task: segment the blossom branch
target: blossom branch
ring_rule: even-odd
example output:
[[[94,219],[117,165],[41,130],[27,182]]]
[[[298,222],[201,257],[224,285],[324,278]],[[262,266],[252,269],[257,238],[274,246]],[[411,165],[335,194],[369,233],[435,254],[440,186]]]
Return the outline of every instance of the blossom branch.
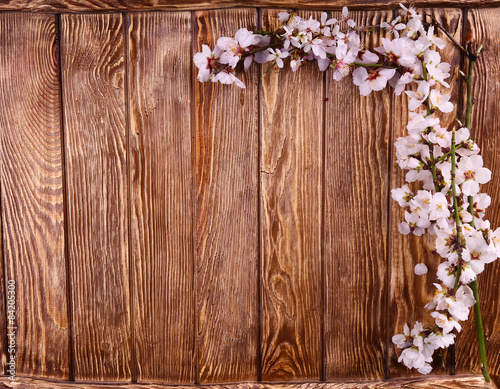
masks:
[[[474,310],[476,325],[481,364],[481,368],[483,376],[486,382],[490,382],[489,370],[487,360],[486,351],[485,336],[481,312],[478,287],[478,281],[477,278],[471,283],[471,288],[476,302],[474,306]],[[469,63],[466,83],[467,87],[467,97],[465,121],[466,127],[470,128],[472,108],[473,103],[472,98],[472,82],[474,65],[483,47],[483,43],[476,53],[472,53],[471,43],[468,45],[469,59]],[[474,200],[473,196],[468,196],[468,212],[472,215],[471,226],[475,228],[475,223]]]
[[[294,72],[307,63],[316,62],[320,71],[333,70],[333,79],[339,81],[350,75],[362,96],[384,89],[389,83],[397,96],[404,92],[409,96],[410,119],[407,126],[408,134],[396,140],[396,162],[406,173],[405,182],[419,184],[417,193],[413,193],[407,184],[392,190],[392,196],[405,210],[405,219],[398,226],[400,233],[420,236],[427,232],[436,236],[436,253],[444,260],[438,265],[437,277],[443,284],[434,284],[437,290],[433,300],[426,305],[436,324],[430,330],[417,321],[412,329],[405,323],[402,334],[394,335],[393,342],[402,350],[399,361],[423,374],[430,373],[433,353],[454,343],[456,333],[462,328],[459,322],[468,319],[470,307],[475,306],[482,366],[487,374],[486,356],[477,289],[477,277],[489,263],[500,257],[500,228],[492,232],[488,221],[484,219],[484,210],[492,201],[479,187],[491,179],[491,172],[484,167],[479,148],[470,135],[472,65],[482,48],[473,53],[469,44],[467,52],[431,15],[433,25],[423,25],[421,16],[411,7],[401,6],[403,10],[393,21],[375,26],[386,30],[394,39],[382,38],[382,46],[369,50],[365,48],[358,33],[372,31],[374,26],[358,26],[349,16],[347,8],[343,8],[341,20],[329,19],[324,12],[320,20],[306,19],[283,12],[279,14],[280,28],[274,32],[266,31],[252,31],[242,28],[232,37],[221,37],[213,50],[203,44],[201,53],[194,55],[194,61],[199,70],[198,79],[203,82],[218,82],[245,87],[235,74],[236,65],[243,63],[245,71],[253,62],[270,64],[268,70],[278,70],[288,63]],[[465,127],[450,131],[440,125],[440,121],[435,112],[451,113],[455,110],[449,93],[443,93],[435,87],[451,88],[446,79],[450,76],[451,64],[442,61],[438,50],[445,47],[445,42],[434,34],[435,27],[444,32],[448,37],[469,59],[468,90]],[[415,266],[415,274],[420,275],[427,273],[427,265],[420,263]],[[416,89],[404,90],[410,85],[417,85]],[[468,202],[468,209],[463,209],[463,204]]]

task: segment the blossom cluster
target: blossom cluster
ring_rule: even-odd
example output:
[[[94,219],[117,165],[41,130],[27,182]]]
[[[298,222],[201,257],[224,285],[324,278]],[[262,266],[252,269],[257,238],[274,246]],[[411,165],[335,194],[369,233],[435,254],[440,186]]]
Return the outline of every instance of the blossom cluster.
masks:
[[[280,27],[275,31],[252,31],[242,28],[232,37],[220,37],[213,51],[204,44],[201,52],[194,55],[194,61],[199,70],[198,79],[203,82],[210,81],[245,86],[235,75],[237,64],[242,63],[245,70],[254,62],[271,65],[269,69],[280,70],[287,60],[293,72],[307,62],[316,62],[321,72],[331,68],[335,81],[351,75],[362,96],[381,90],[389,84],[397,95],[405,92],[409,99],[410,120],[407,126],[408,134],[396,140],[396,162],[405,172],[406,185],[392,190],[392,197],[405,209],[404,220],[399,226],[400,233],[420,236],[427,232],[435,236],[436,253],[443,259],[438,267],[435,297],[426,306],[436,325],[428,328],[418,321],[412,329],[405,323],[403,334],[394,335],[393,341],[402,351],[398,360],[424,374],[430,373],[433,353],[454,343],[455,334],[461,330],[460,322],[468,318],[470,308],[477,302],[469,285],[484,270],[485,265],[500,257],[500,228],[493,231],[485,217],[485,209],[491,204],[491,198],[479,188],[491,179],[491,172],[484,166],[479,147],[472,138],[468,128],[450,129],[440,125],[440,113],[452,113],[455,108],[448,93],[443,92],[451,87],[446,80],[450,77],[451,65],[443,61],[437,49],[445,48],[445,42],[435,34],[433,25],[425,24],[422,16],[411,7],[402,6],[399,16],[389,23],[382,23],[378,26],[358,26],[344,7],[340,20],[330,18],[324,12],[320,20],[299,18],[296,14],[279,13]],[[385,29],[387,33],[381,40],[381,46],[368,50],[362,43],[362,35],[376,28]],[[421,262],[414,270],[419,275],[427,273],[427,266]]]

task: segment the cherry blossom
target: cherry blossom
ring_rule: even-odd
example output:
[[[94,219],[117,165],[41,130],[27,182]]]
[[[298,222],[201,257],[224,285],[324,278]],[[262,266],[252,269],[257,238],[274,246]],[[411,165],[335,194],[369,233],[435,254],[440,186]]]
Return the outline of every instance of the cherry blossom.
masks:
[[[293,13],[280,12],[278,16],[281,26],[275,31],[252,31],[242,27],[232,37],[220,37],[212,51],[206,44],[194,57],[199,82],[219,82],[244,88],[244,84],[235,76],[239,68],[246,70],[255,62],[263,65],[264,72],[283,69],[287,63],[293,71],[315,61],[320,71],[331,71],[334,80],[339,81],[351,75],[354,84],[359,87],[359,93],[364,96],[391,86],[395,95],[405,93],[408,97],[409,120],[406,127],[407,133],[395,141],[395,162],[404,172],[405,183],[399,188],[392,189],[391,196],[404,210],[404,219],[398,226],[400,234],[421,236],[426,233],[433,234],[435,253],[439,257],[434,277],[439,280],[434,297],[426,306],[435,322],[435,327],[425,326],[418,320],[410,330],[409,324],[404,324],[403,333],[392,336],[392,341],[401,351],[398,361],[425,374],[429,374],[434,351],[450,346],[455,340],[455,333],[462,329],[460,322],[467,320],[472,306],[477,303],[472,290],[479,274],[500,256],[500,227],[493,231],[485,217],[485,210],[491,203],[491,198],[479,188],[491,179],[491,171],[484,166],[479,147],[471,137],[470,120],[458,126],[440,124],[439,114],[456,112],[449,88],[450,64],[442,61],[439,51],[446,47],[445,41],[438,36],[434,25],[425,23],[422,16],[411,6],[401,5],[401,14],[389,23],[383,22],[378,26],[356,25],[347,8],[343,8],[340,20],[328,19],[327,13],[323,12],[320,19],[302,18]],[[375,28],[385,29],[388,33],[382,38],[380,47],[366,47],[368,32]],[[429,274],[426,264],[431,262],[430,256],[415,265],[414,270],[417,275]]]

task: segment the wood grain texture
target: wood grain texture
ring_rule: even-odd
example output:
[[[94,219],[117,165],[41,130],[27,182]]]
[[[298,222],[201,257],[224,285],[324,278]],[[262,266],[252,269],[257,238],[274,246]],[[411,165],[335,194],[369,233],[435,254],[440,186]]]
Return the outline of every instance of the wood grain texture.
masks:
[[[64,123],[66,143],[69,244],[71,277],[74,344],[74,367],[76,380],[96,380],[125,381],[131,379],[131,343],[128,240],[126,131],[125,126],[124,49],[123,22],[120,14],[63,16],[61,20],[61,35]]]
[[[195,138],[196,146],[195,165],[197,286],[199,365],[200,382],[228,382],[257,379],[259,338],[258,293],[258,133],[257,71],[254,67],[245,73],[239,73],[247,89],[212,83],[195,83]],[[201,44],[207,44],[212,48],[219,36],[229,36],[234,33],[235,26],[251,28],[257,25],[257,12],[253,9],[196,12],[197,34],[197,51],[201,51]]]
[[[18,374],[69,379],[69,346],[67,289],[64,230],[63,177],[60,118],[60,94],[59,89],[56,38],[56,21],[54,15],[0,14],[0,169],[4,254],[7,280],[14,280],[16,284],[16,349]]]
[[[261,278],[262,282],[261,301],[262,328],[261,333],[262,377],[264,381],[281,380],[320,379],[322,371],[322,319],[323,315],[321,239],[323,116],[323,75],[314,64],[293,72],[288,65],[278,73],[272,71],[263,77],[261,96],[261,190]],[[281,10],[262,10],[262,29],[274,30],[279,26],[278,15]],[[310,12],[298,15],[310,18]]]
[[[191,0],[144,0],[140,1],[134,0],[5,0],[0,3],[0,10],[40,12],[56,12],[73,13],[99,11],[140,11],[163,10],[194,10],[223,8],[246,7],[294,8],[305,9],[314,9],[318,10],[337,9],[347,6],[352,9],[399,8],[399,0],[300,0],[296,1],[288,0],[249,0],[245,1],[237,0],[207,0],[203,1]],[[411,3],[415,6],[449,7],[466,8],[475,7],[492,7],[500,5],[500,0],[416,0]]]
[[[491,196],[492,200],[491,206],[486,210],[486,218],[491,222],[491,226],[494,230],[500,226],[500,157],[499,153],[500,143],[500,101],[498,97],[500,93],[500,36],[499,9],[489,10],[469,10],[466,28],[465,42],[473,41],[475,49],[480,43],[485,42],[485,50],[474,66],[473,93],[476,102],[472,110],[471,135],[478,140],[485,166],[492,171],[492,180],[488,184],[481,186],[481,191]],[[489,338],[486,348],[490,372],[495,375],[500,374],[500,296],[498,292],[498,276],[500,272],[500,265],[498,261],[486,266],[485,272],[478,276],[479,291],[485,335]],[[474,314],[472,313],[459,338],[457,350],[457,371],[469,372],[473,370],[480,373],[480,363]]]
[[[0,334],[0,374],[6,374],[8,359],[7,331],[3,330],[7,327],[6,317],[7,315],[5,303],[6,294],[5,273],[5,264],[3,256],[3,248],[2,225],[2,213],[1,209],[2,207],[1,196],[0,199],[0,327],[2,330]],[[1,186],[0,188],[0,197],[1,195]]]
[[[433,283],[438,282],[436,275],[437,268],[441,260],[439,256],[431,254],[435,247],[435,238],[427,234],[421,237],[410,235],[404,236],[398,231],[398,226],[404,219],[404,210],[394,201],[390,199],[391,212],[392,252],[389,307],[388,308],[390,337],[403,331],[404,323],[408,323],[410,327],[417,321],[427,324],[433,324],[434,320],[424,306],[433,298],[435,290]],[[452,35],[460,43],[463,26],[463,15],[460,9],[421,9],[421,11],[433,15]],[[451,101],[456,105],[459,99],[458,73],[457,68],[460,64],[460,53],[441,32],[439,36],[446,41],[447,47],[443,50],[439,50],[443,60],[451,64],[451,76],[447,81],[451,87]],[[399,137],[407,135],[407,125],[409,120],[408,97],[404,94],[395,97],[393,126],[394,130],[394,142]],[[410,370],[397,361],[400,351],[389,341],[390,377],[420,375],[414,370]],[[405,184],[405,174],[394,161],[391,167],[392,182],[391,188],[399,188]],[[435,113],[441,120],[441,126],[451,129],[454,124],[457,113],[456,109],[450,114]],[[416,276],[413,269],[417,263],[425,263],[429,270],[426,276]],[[441,356],[434,359],[440,366],[435,365],[434,373],[447,373]],[[394,154],[393,147],[390,154]]]
[[[410,379],[369,381],[357,382],[314,382],[292,383],[273,383],[249,382],[234,384],[201,385],[191,386],[187,385],[175,386],[171,386],[151,384],[148,385],[130,384],[123,385],[84,383],[57,382],[30,378],[19,378],[14,383],[4,377],[0,377],[0,389],[8,388],[17,389],[116,389],[120,388],[127,389],[193,389],[197,388],[204,389],[375,389],[379,388],[390,389],[402,388],[413,389],[421,388],[424,389],[451,389],[482,388],[496,389],[498,387],[493,383],[487,384],[481,376],[468,376],[414,378]]]
[[[385,377],[385,365],[387,330],[386,295],[388,287],[387,272],[388,261],[387,242],[389,167],[389,147],[391,124],[392,92],[387,89],[365,97],[360,96],[358,87],[354,86],[350,76],[337,83],[333,78],[330,70],[327,74],[326,97],[330,100],[326,103],[325,178],[325,239],[324,243],[326,278],[325,342],[326,356],[326,379],[376,379]],[[392,11],[353,12],[353,19],[360,25],[373,25],[392,20]],[[378,44],[380,37],[378,33],[373,33],[367,46]]]
[[[191,13],[187,12],[135,13],[130,15],[129,38],[130,69],[129,84],[131,121],[130,125],[131,195],[132,207],[131,216],[132,262],[135,266],[134,277],[134,299],[138,381],[187,383],[195,381],[195,293],[193,280],[194,272],[191,188],[191,77],[192,58],[190,49],[192,45],[191,24]]]

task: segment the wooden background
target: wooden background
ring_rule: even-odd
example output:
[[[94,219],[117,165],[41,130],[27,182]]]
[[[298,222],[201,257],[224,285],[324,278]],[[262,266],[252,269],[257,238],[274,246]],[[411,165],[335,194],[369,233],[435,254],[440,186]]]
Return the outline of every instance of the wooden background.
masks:
[[[255,65],[241,77],[247,88],[197,82],[192,56],[204,43],[213,46],[220,35],[231,35],[240,27],[274,28],[278,12],[291,5],[283,1],[266,4],[275,8],[234,8],[234,4],[209,2],[189,11],[190,1],[139,7],[122,3],[9,1],[0,4],[0,184],[1,208],[0,327],[5,328],[5,289],[7,280],[16,280],[18,375],[64,381],[107,381],[185,384],[229,383],[242,381],[297,382],[389,379],[418,376],[400,365],[390,339],[407,322],[431,320],[423,306],[432,296],[438,257],[431,254],[432,240],[401,236],[396,229],[404,214],[390,198],[390,189],[402,185],[403,175],[393,160],[395,138],[404,134],[408,117],[405,97],[396,97],[388,90],[362,98],[350,79],[335,82],[330,71],[321,74],[314,65],[260,77],[265,69]],[[470,7],[424,9],[438,18],[460,42],[485,42],[486,50],[476,66],[472,133],[477,136],[485,162],[495,177],[484,189],[494,200],[487,214],[494,227],[500,226],[500,11],[470,2],[445,4]],[[499,264],[492,264],[479,279],[492,374],[500,374],[500,302],[498,290]],[[470,320],[459,337],[457,349],[437,359],[435,374],[480,372],[474,325]],[[464,85],[457,77],[457,67],[467,63],[451,45],[442,56],[453,64],[452,95],[462,118]],[[354,12],[356,22],[369,25],[392,20],[397,12],[395,3],[380,2],[380,9]],[[300,2],[300,16],[319,15],[318,9],[336,9],[344,3],[321,4]],[[424,261],[431,270],[427,276],[415,277],[413,266]],[[3,329],[0,333],[0,356],[5,369],[7,341]],[[383,35],[376,33],[368,39],[375,45]],[[442,118],[453,126],[454,114]]]

